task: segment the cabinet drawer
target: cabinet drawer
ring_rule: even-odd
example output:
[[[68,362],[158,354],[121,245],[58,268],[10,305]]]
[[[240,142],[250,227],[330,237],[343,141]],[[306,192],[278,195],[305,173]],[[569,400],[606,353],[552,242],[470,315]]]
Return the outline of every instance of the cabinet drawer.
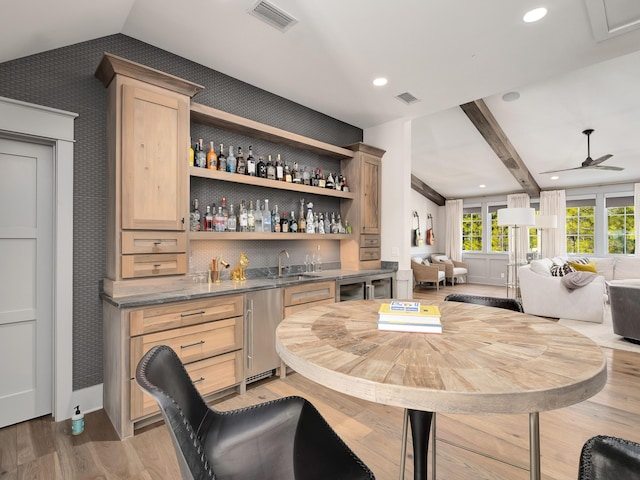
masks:
[[[290,306],[284,308],[284,318],[297,312],[305,310],[309,308],[321,305],[331,304],[335,303],[335,298],[327,299],[298,305]]]
[[[362,234],[360,237],[360,246],[364,248],[379,247],[381,246],[381,242],[380,237],[379,235],[370,235]]]
[[[303,284],[284,288],[284,303],[285,307],[296,305],[305,304],[321,300],[330,299],[335,300],[335,284],[334,280],[329,282],[325,282],[308,284]]]
[[[227,319],[176,329],[135,337],[130,340],[130,378],[134,378],[136,366],[146,351],[157,345],[167,345],[175,351],[183,363],[188,363],[235,350],[241,349],[243,344],[243,316]]]
[[[169,253],[182,253],[186,252],[186,232],[148,232],[122,231],[122,254],[146,254]]]
[[[242,381],[242,351],[236,351],[185,365],[187,371],[200,394],[204,396],[238,384]],[[151,396],[144,394],[134,379],[130,380],[131,403],[130,414],[132,420],[158,412],[159,408]]]
[[[130,337],[171,329],[239,316],[243,316],[243,295],[231,295],[184,302],[179,302],[133,311],[129,315]]]
[[[127,278],[150,277],[154,276],[178,274],[186,274],[186,253],[179,253],[177,254],[159,254],[137,255],[122,255],[122,277]]]
[[[381,257],[381,250],[378,246],[377,248],[359,248],[359,258],[361,261],[374,260],[379,260]]]

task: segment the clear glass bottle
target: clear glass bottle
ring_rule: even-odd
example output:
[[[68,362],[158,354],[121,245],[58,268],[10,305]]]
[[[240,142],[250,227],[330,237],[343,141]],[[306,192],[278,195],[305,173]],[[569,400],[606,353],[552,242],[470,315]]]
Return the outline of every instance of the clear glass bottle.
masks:
[[[301,172],[299,171],[297,162],[293,162],[293,168],[291,173],[292,175],[292,179],[293,183],[298,183],[298,184],[302,182]]]
[[[315,224],[315,219],[314,214],[312,209],[313,207],[313,203],[309,202],[307,205],[306,231],[306,233],[312,233],[310,234],[316,233],[315,228],[316,222]]]
[[[230,145],[228,151],[226,170],[227,172],[232,173],[236,173],[237,161],[236,157],[234,155],[233,150],[233,146]]]
[[[215,230],[218,232],[224,232],[225,230],[225,219],[224,215],[222,211],[222,207],[220,206],[216,215],[214,220],[215,222]]]
[[[238,147],[238,152],[236,156],[237,162],[236,173],[244,175],[246,174],[246,161],[243,155],[242,148],[243,147]]]
[[[199,204],[198,199],[194,199],[193,204],[193,209],[190,213],[190,231],[194,232],[201,230],[201,214],[199,208]]]
[[[333,176],[331,172],[330,171],[326,180],[326,184],[325,187],[331,189],[335,189],[335,181]]]
[[[281,181],[285,180],[284,179],[284,169],[281,160],[280,154],[277,154],[275,166],[276,172],[276,180]]]
[[[275,207],[272,213],[272,231],[273,231],[277,233],[281,232],[281,221],[280,214],[278,209],[278,205],[275,205]]]
[[[331,233],[331,227],[329,213],[327,212],[325,212],[324,219],[324,232],[328,234],[329,233]]]
[[[248,155],[246,162],[247,166],[246,174],[250,176],[256,176],[256,163],[254,157],[253,158],[252,146],[249,146]]]
[[[218,170],[221,171],[226,171],[227,168],[226,163],[226,157],[224,154],[223,145],[221,142],[220,146],[220,150],[218,156]]]
[[[197,143],[196,145],[196,149],[194,155],[195,155],[194,160],[196,166],[202,168],[206,168],[206,154],[203,149],[203,139],[199,139],[198,145]]]
[[[214,229],[214,217],[211,211],[211,207],[207,205],[206,210],[204,224],[204,230],[207,231],[213,231]]]
[[[261,208],[260,200],[258,198],[255,203],[255,218],[254,222],[255,226],[254,230],[257,232],[263,232],[263,222],[264,212]]]
[[[210,144],[210,148],[206,158],[206,168],[209,169],[217,169],[217,155],[214,150],[213,143],[211,140]]]
[[[256,165],[256,175],[261,178],[266,178],[267,173],[266,170],[266,165],[263,160],[262,156],[259,156],[259,159]]]
[[[221,203],[221,211],[223,218],[223,227],[222,231],[226,231],[228,226],[228,211],[227,206],[226,199],[227,198],[223,197]]]
[[[234,206],[233,204],[230,204],[228,218],[228,225],[227,230],[230,232],[236,232],[237,230],[237,219],[235,211]]]
[[[247,212],[245,200],[242,200],[241,202],[239,214],[239,223],[240,231],[243,232],[247,232],[248,230],[248,212]]]
[[[310,178],[310,174],[309,170],[305,164],[302,169],[302,183],[305,185],[310,185],[311,183]]]
[[[289,231],[293,233],[297,233],[298,229],[298,224],[295,218],[295,213],[292,209],[291,214],[289,221]]]
[[[264,203],[264,209],[262,212],[262,231],[264,232],[271,233],[273,230],[272,222],[271,213],[269,209],[269,200],[265,198]]]
[[[250,232],[254,232],[255,230],[255,212],[253,202],[254,201],[250,200],[249,207],[247,214],[247,223],[248,231]]]
[[[321,212],[318,217],[318,223],[317,221],[318,229],[318,233],[321,234],[325,234],[325,227],[324,220],[324,216]]]

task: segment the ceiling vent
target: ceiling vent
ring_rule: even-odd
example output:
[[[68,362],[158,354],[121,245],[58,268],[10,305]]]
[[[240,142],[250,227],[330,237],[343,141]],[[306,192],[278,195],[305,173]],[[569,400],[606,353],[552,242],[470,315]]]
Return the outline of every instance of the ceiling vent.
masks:
[[[409,92],[404,92],[404,93],[397,95],[398,96],[394,97],[408,105],[421,101]]]
[[[272,4],[263,0],[258,0],[249,11],[249,13],[272,26],[283,32],[287,31],[291,27],[299,21],[286,12]]]

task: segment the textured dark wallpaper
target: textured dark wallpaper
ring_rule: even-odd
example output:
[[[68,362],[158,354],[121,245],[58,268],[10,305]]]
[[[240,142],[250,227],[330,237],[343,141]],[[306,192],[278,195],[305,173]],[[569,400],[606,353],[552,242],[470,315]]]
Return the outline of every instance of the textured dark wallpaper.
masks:
[[[250,85],[127,36],[118,34],[18,59],[0,64],[0,96],[78,113],[79,117],[75,120],[74,183],[73,386],[75,390],[102,383],[102,312],[98,286],[105,273],[106,161],[106,90],[94,75],[103,53],[108,52],[203,85],[205,89],[194,97],[194,101],[267,124],[336,145],[345,145],[362,140],[362,130]]]

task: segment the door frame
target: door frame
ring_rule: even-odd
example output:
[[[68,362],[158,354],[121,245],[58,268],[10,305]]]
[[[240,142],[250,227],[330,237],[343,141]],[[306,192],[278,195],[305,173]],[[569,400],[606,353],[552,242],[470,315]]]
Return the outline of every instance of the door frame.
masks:
[[[0,96],[0,133],[6,133],[10,138],[49,144],[53,149],[54,173],[54,218],[53,299],[53,372],[52,413],[57,422],[72,416],[73,398],[72,318],[73,312],[73,164],[74,121],[78,114],[6,98]]]

